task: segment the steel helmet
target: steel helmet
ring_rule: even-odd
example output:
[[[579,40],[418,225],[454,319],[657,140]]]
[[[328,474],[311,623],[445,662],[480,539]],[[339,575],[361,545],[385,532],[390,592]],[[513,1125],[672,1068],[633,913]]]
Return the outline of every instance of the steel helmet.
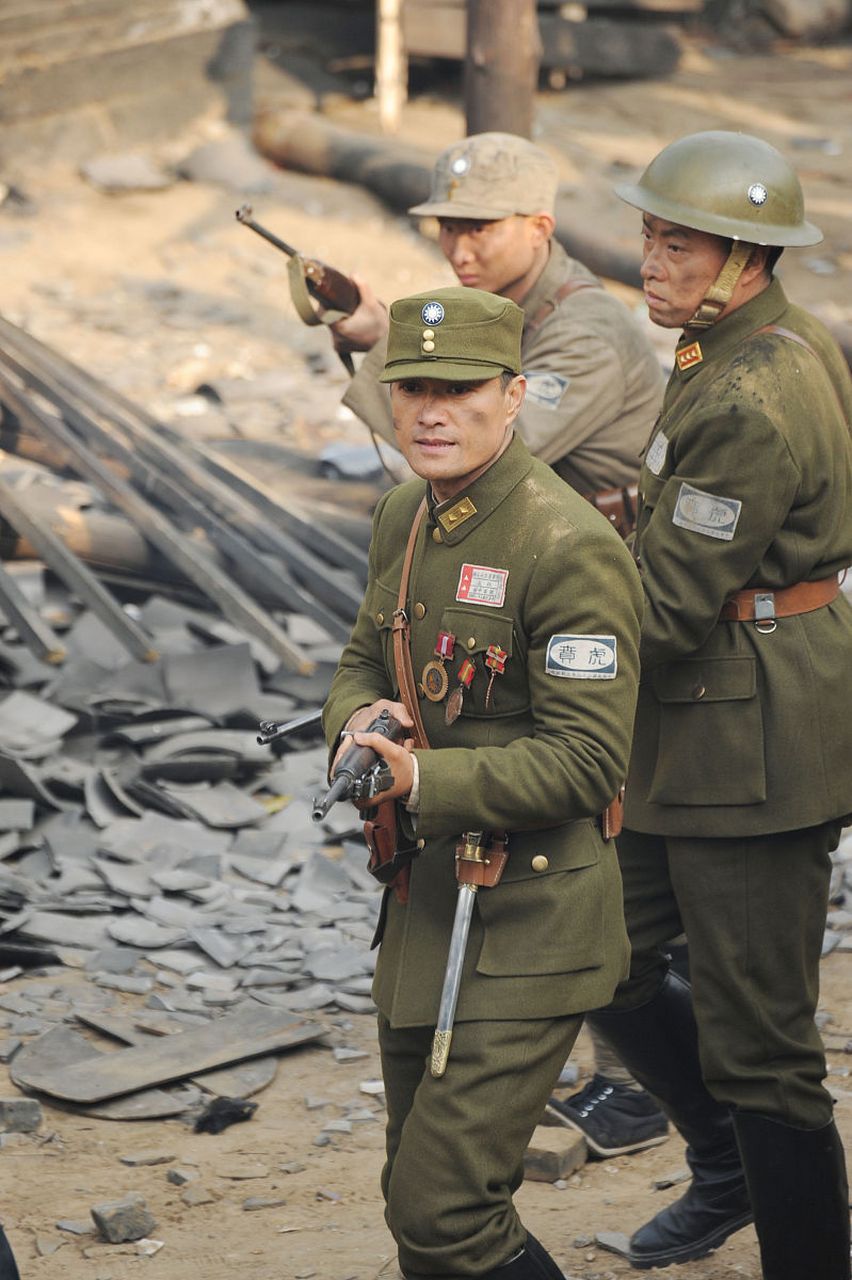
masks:
[[[787,247],[815,245],[824,238],[818,228],[805,220],[803,195],[797,175],[781,153],[761,139],[746,134],[723,131],[707,131],[686,136],[668,145],[651,161],[637,184],[618,184],[614,190],[622,200],[655,217],[707,233],[761,245]]]

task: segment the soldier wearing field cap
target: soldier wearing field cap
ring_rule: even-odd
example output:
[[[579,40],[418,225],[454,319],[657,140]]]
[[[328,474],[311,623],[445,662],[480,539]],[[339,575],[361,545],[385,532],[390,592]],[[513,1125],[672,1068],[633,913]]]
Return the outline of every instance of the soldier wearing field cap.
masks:
[[[806,220],[799,181],[784,156],[759,138],[719,131],[687,136],[663,149],[636,183],[615,190],[643,213],[645,294],[653,322],[683,331],[661,413],[643,458],[636,544],[646,603],[641,642],[642,678],[619,850],[632,952],[631,973],[610,1008],[592,1018],[646,1088],[659,1098],[685,1138],[694,1179],[684,1195],[632,1235],[629,1258],[638,1269],[698,1258],[754,1218],[765,1280],[849,1280],[849,1199],[842,1146],[832,1118],[823,1046],[814,1020],[832,852],[852,811],[852,709],[848,676],[852,659],[852,608],[838,590],[838,576],[852,561],[852,383],[841,351],[820,322],[789,302],[772,269],[784,248],[816,244],[822,234]],[[666,971],[661,945],[683,927],[688,937],[692,989]]]
[[[406,1280],[468,1277],[480,1280],[561,1280],[560,1268],[521,1222],[513,1203],[527,1145],[587,1009],[607,1001],[628,966],[615,847],[604,838],[601,815],[618,790],[628,754],[638,675],[639,579],[627,549],[603,516],[532,455],[513,429],[525,396],[519,345],[524,314],[513,302],[473,288],[448,288],[393,303],[383,381],[390,386],[396,442],[417,477],[384,494],[375,512],[366,597],[331,687],[323,719],[332,754],[352,741],[373,747],[389,764],[394,781],[379,809],[396,814],[397,873],[384,898],[374,987],[387,1105],[386,1217]],[[459,948],[460,986],[448,1041],[435,1035],[449,961],[464,866],[479,873],[466,942]],[[385,709],[411,732],[404,745],[362,731]]]
[[[623,303],[552,239],[558,176],[555,164],[545,152],[521,136],[494,132],[470,136],[444,150],[435,165],[430,198],[409,212],[439,219],[441,248],[461,285],[487,290],[516,302],[524,311],[522,352],[527,391],[517,428],[533,454],[549,464],[581,493],[633,484],[638,470],[638,455],[659,408],[662,386],[659,364],[649,342]],[[341,349],[369,352],[344,396],[344,403],[373,430],[394,444],[389,401],[378,379],[384,363],[388,313],[365,281],[358,278],[363,300],[356,313],[332,326]]]

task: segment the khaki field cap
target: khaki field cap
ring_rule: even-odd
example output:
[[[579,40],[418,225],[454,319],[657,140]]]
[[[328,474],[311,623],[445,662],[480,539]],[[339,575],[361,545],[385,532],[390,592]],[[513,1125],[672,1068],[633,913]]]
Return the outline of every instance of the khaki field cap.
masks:
[[[557,166],[544,152],[523,137],[499,132],[489,132],[470,136],[449,147],[438,158],[433,172],[431,193],[428,201],[409,209],[410,214],[444,217],[497,220],[517,214],[553,213],[558,182]]]
[[[524,313],[514,302],[478,289],[455,286],[394,301],[390,307],[387,359],[380,381],[387,383],[410,378],[433,378],[448,381],[489,380],[506,371],[517,375],[521,370],[520,343]]]
[[[794,170],[780,152],[759,138],[734,132],[710,131],[686,136],[665,147],[648,166],[637,184],[620,184],[614,188],[619,198],[647,213],[673,223],[723,237],[756,244],[781,247],[805,246],[819,243],[823,237],[819,229],[805,220],[802,190]]]

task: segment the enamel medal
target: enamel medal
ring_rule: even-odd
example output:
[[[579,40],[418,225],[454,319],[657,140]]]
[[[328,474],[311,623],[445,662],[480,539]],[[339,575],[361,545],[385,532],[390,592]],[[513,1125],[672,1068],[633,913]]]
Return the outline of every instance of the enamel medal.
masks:
[[[424,693],[430,701],[439,702],[443,700],[447,693],[449,686],[449,677],[445,665],[448,660],[452,659],[455,645],[455,637],[452,633],[441,631],[438,635],[434,651],[436,657],[427,662],[422,671],[421,682]]]
[[[476,669],[473,663],[469,658],[464,658],[458,673],[458,682],[454,690],[450,693],[445,710],[445,722],[447,726],[452,725],[458,718],[462,711],[465,691],[470,685],[476,673]]]

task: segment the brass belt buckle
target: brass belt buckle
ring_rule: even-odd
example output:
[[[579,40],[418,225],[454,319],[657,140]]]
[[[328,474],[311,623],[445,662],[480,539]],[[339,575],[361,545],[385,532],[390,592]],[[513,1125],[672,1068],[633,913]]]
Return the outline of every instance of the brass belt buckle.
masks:
[[[763,634],[770,634],[776,630],[777,624],[775,612],[775,596],[773,592],[755,593],[754,600],[754,618],[756,629]]]

